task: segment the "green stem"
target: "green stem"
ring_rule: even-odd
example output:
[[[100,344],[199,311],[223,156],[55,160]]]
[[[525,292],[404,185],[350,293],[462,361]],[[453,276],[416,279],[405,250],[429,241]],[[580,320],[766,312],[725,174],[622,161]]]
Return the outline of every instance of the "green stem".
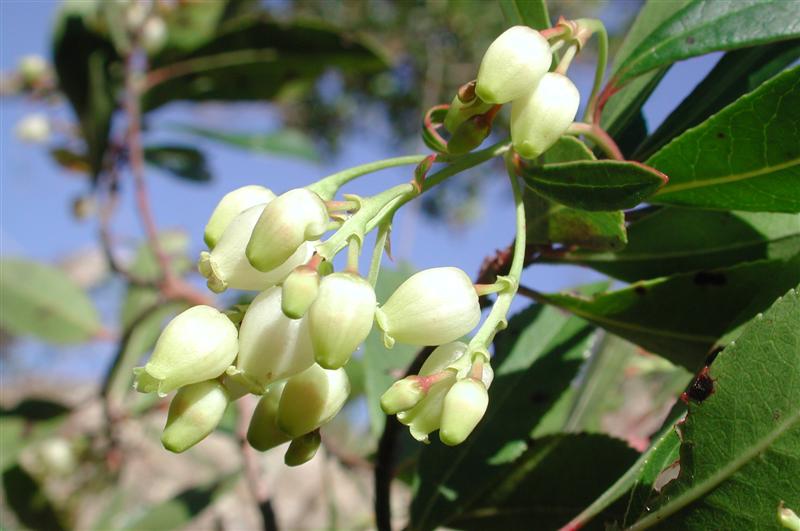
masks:
[[[376,285],[380,270],[385,247],[391,228],[391,223],[384,223],[379,227],[369,269],[368,280],[373,287]]]
[[[471,340],[468,347],[469,352],[488,354],[488,348],[497,332],[507,327],[507,315],[512,301],[517,291],[524,263],[526,244],[526,221],[524,204],[522,194],[514,166],[512,157],[506,154],[506,166],[514,196],[516,216],[516,237],[514,247],[514,252],[508,276],[498,278],[498,282],[506,282],[506,288],[500,292],[488,316],[476,334]]]
[[[578,19],[579,26],[585,27],[593,33],[598,34],[598,58],[593,85],[592,92],[584,114],[583,120],[588,123],[592,122],[607,65],[608,55],[608,36],[606,28],[601,21],[594,19]]]
[[[376,161],[353,167],[330,175],[307,187],[307,188],[316,193],[324,200],[331,200],[335,195],[339,188],[345,184],[358,177],[385,169],[393,167],[418,164],[425,159],[427,155],[410,155]]]
[[[563,55],[555,71],[557,73],[564,75],[566,75],[569,67],[576,54],[578,50],[578,46],[575,44],[569,46]]]
[[[357,274],[359,269],[359,259],[361,252],[361,239],[355,236],[349,240],[348,254],[346,270]]]

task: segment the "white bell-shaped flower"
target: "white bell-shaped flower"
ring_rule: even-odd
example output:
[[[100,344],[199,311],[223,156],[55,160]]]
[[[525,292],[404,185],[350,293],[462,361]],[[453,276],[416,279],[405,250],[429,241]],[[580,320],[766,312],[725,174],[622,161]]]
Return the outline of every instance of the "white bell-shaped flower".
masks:
[[[229,370],[229,375],[234,378],[240,378],[256,393],[262,393],[268,384],[302,372],[314,363],[313,349],[306,318],[295,320],[286,317],[281,308],[281,287],[275,286],[259,294],[252,302],[246,312],[239,329],[239,352],[235,369]]]
[[[311,432],[326,423],[336,415],[345,403],[350,391],[350,386],[348,378],[344,369],[328,370],[314,364],[301,373],[289,378],[282,393],[278,410],[278,428],[291,437],[296,438]]]
[[[480,321],[480,308],[477,294],[469,277],[461,269],[450,267],[443,267],[424,270],[413,275],[402,284],[376,312],[376,322],[384,333],[384,342],[389,349],[396,341],[413,345],[439,345],[453,341],[470,332]]]
[[[252,415],[247,434],[247,440],[252,447],[260,451],[266,451],[292,439],[278,428],[277,421],[279,403],[286,381],[282,380],[269,385],[258,403]]]
[[[549,43],[538,31],[526,26],[513,26],[496,38],[486,51],[480,65],[475,92],[485,103],[502,104],[515,100],[534,89],[551,66],[552,54]]]
[[[214,379],[182,387],[173,398],[170,404],[167,421],[161,439],[162,443],[166,449],[176,453],[182,452],[193,446],[208,436],[217,426],[222,418],[229,401],[228,392],[218,380]]]
[[[276,268],[294,254],[302,242],[318,239],[327,229],[329,218],[325,203],[316,193],[304,188],[289,190],[272,201],[266,206],[256,224],[246,250],[247,258],[254,267],[260,271],[268,271]]]
[[[439,437],[444,444],[452,446],[462,443],[472,432],[485,414],[489,401],[487,389],[482,381],[467,377],[456,382],[447,393],[444,398]]]
[[[198,266],[200,273],[207,278],[207,286],[217,294],[228,288],[246,290],[260,291],[282,282],[296,267],[307,262],[315,251],[312,242],[303,242],[287,260],[274,269],[263,272],[254,268],[247,259],[245,251],[254,227],[265,207],[262,203],[249,208],[235,217],[228,225],[211,252],[202,252]]]
[[[236,327],[226,315],[209,306],[199,305],[182,312],[171,321],[160,335],[150,359],[144,366],[134,369],[136,380],[135,387],[142,392],[156,392],[161,396],[165,396],[168,392],[183,386],[215,378],[223,374],[236,357],[238,346]]]
[[[319,292],[320,280],[320,276],[316,269],[308,266],[301,266],[293,270],[285,280],[282,285],[282,309],[285,315],[293,319],[298,319],[304,316],[316,298]]]
[[[263,205],[273,200],[276,196],[271,190],[259,185],[247,185],[234,190],[224,195],[215,208],[205,228],[204,240],[209,249],[213,249],[231,222],[240,214],[246,210],[257,205]]]
[[[372,328],[376,307],[376,297],[374,289],[368,281],[356,274],[347,272],[326,275],[320,283],[319,292],[308,312],[309,325],[316,362],[325,369],[335,369],[345,365],[352,354],[366,338]]]
[[[552,72],[545,75],[534,90],[512,103],[511,120],[510,124],[513,147],[518,154],[527,159],[534,159],[552,147],[567,130],[574,120],[580,103],[580,94],[570,79],[559,73]]]
[[[401,423],[408,426],[412,437],[421,442],[429,442],[428,435],[440,428],[444,401],[448,392],[456,381],[455,371],[448,370],[445,376],[430,387],[425,398],[412,408],[398,413],[397,418]]]

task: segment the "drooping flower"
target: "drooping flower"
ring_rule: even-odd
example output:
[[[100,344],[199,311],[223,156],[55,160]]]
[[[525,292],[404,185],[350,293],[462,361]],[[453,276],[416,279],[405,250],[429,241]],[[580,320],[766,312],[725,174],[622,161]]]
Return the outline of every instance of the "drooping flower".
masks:
[[[218,425],[229,402],[229,397],[226,390],[218,380],[214,379],[193,384],[182,387],[173,398],[170,404],[167,422],[161,437],[162,444],[167,449],[176,453],[180,453],[190,448],[208,436]]]
[[[301,266],[294,269],[285,280],[282,285],[282,309],[285,315],[293,319],[298,319],[304,316],[318,295],[320,284],[320,277],[316,269],[306,266]]]
[[[301,373],[289,378],[282,393],[278,410],[278,428],[283,432],[293,438],[309,433],[326,423],[336,415],[345,403],[350,391],[350,386],[348,378],[344,369],[328,370],[314,364]]]
[[[265,187],[257,185],[247,185],[234,190],[224,195],[215,208],[205,228],[204,240],[210,250],[214,248],[228,226],[238,215],[252,207],[268,203],[276,197],[274,193]]]
[[[286,381],[284,380],[269,385],[257,404],[250,421],[247,434],[247,440],[252,447],[260,451],[266,451],[292,439],[280,430],[277,425],[278,409],[281,397]]]

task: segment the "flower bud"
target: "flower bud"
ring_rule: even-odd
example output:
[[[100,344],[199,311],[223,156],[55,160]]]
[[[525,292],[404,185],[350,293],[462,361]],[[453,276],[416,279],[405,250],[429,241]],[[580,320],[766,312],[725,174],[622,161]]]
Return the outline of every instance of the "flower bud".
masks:
[[[312,366],[314,361],[313,350],[309,333],[307,319],[292,320],[284,315],[281,308],[281,287],[275,286],[261,293],[253,300],[242,321],[239,331],[239,353],[234,371],[228,371],[232,377],[237,376],[244,380],[253,392],[261,393],[268,384],[301,372]]]
[[[171,321],[160,335],[149,361],[142,367],[134,368],[136,378],[135,387],[141,392],[156,392],[163,397],[169,392],[180,387],[218,377],[227,369],[236,357],[238,347],[236,327],[226,315],[209,306],[199,305],[182,312]]]
[[[284,459],[285,464],[292,467],[301,465],[311,460],[315,455],[321,444],[321,437],[318,430],[312,432],[292,440],[285,454]]]
[[[494,104],[485,103],[477,96],[468,102],[463,102],[457,94],[452,101],[444,119],[443,123],[446,129],[449,133],[454,134],[460,125],[470,118],[476,115],[483,114],[492,108]]]
[[[268,386],[258,403],[252,415],[247,434],[247,440],[252,447],[260,451],[266,451],[292,439],[277,427],[277,417],[280,400],[286,381],[281,381]]]
[[[484,102],[495,104],[503,104],[516,99],[533,90],[551,66],[552,54],[548,41],[538,31],[526,26],[513,26],[496,38],[486,51],[482,60],[477,78],[476,93]]]
[[[315,355],[315,361],[325,369],[334,369],[344,366],[352,354],[366,338],[372,327],[376,306],[376,297],[372,284],[355,273],[343,272],[325,276],[321,282],[318,296],[310,307],[308,316],[310,332]]]
[[[344,369],[327,370],[315,364],[302,372],[290,378],[285,385],[278,409],[278,428],[291,437],[295,438],[315,430],[335,416],[345,403],[350,391],[350,384]]]
[[[783,501],[781,501],[778,506],[778,523],[783,527],[792,531],[800,531],[800,517],[791,509],[785,506]]]
[[[308,309],[317,297],[319,291],[320,279],[318,272],[313,268],[305,266],[301,266],[294,269],[285,280],[282,285],[282,311],[288,318],[297,319],[303,317]]]
[[[462,270],[450,266],[425,270],[414,274],[402,284],[376,312],[376,322],[384,333],[384,342],[389,349],[397,341],[413,345],[440,345],[457,339],[471,331],[480,321],[480,309],[477,295],[470,279]]]
[[[409,427],[411,436],[421,442],[429,443],[428,434],[440,428],[444,400],[447,393],[456,380],[455,371],[448,371],[444,377],[432,385],[428,391],[427,396],[415,406],[409,410],[398,412],[397,417],[400,422]]]
[[[511,120],[511,134],[514,148],[522,157],[530,159],[536,158],[550,148],[567,130],[575,118],[580,102],[580,94],[570,79],[561,74],[553,72],[545,75],[534,90],[512,103]]]
[[[46,142],[49,138],[51,130],[49,121],[45,115],[36,113],[38,114],[30,114],[22,118],[18,123],[16,127],[16,135],[20,140],[36,144]]]
[[[268,189],[258,185],[249,185],[234,190],[224,195],[215,208],[205,228],[204,240],[210,250],[214,248],[224,232],[233,219],[246,210],[257,205],[269,203],[277,196]]]
[[[71,442],[67,438],[56,436],[41,441],[34,448],[38,467],[47,475],[60,476],[66,476],[74,472],[77,468],[79,464],[76,453]]]
[[[188,449],[204,439],[217,427],[229,402],[229,398],[226,390],[218,380],[214,379],[185,386],[178,391],[170,403],[167,421],[161,439],[163,445],[166,449],[176,453],[180,453]]]
[[[167,41],[167,26],[163,18],[156,16],[150,16],[142,27],[141,38],[142,45],[148,54],[153,55],[161,51]]]
[[[27,55],[22,57],[19,63],[18,71],[23,83],[29,87],[36,85],[48,74],[48,64],[44,58],[39,55]]]
[[[408,410],[416,406],[427,394],[421,385],[418,376],[409,376],[395,382],[380,398],[380,404],[383,411],[388,415],[396,414],[402,411]]]
[[[462,123],[456,130],[447,144],[448,153],[455,155],[467,153],[477,147],[487,138],[491,131],[491,123],[486,117],[479,115],[470,118]]]
[[[459,444],[465,440],[481,420],[488,406],[488,394],[484,383],[469,377],[458,381],[451,387],[444,398],[439,437],[444,444],[451,446]]]
[[[464,342],[451,342],[438,347],[430,354],[421,367],[419,373],[420,376],[428,376],[438,373],[447,369],[454,369],[459,377],[463,377],[469,370],[471,366],[470,356],[465,355],[468,347]]]
[[[308,261],[314,251],[313,244],[304,241],[287,260],[274,269],[263,272],[256,269],[249,262],[245,254],[245,250],[255,225],[266,205],[254,206],[237,215],[228,225],[211,252],[202,252],[198,266],[200,273],[207,278],[207,284],[210,290],[219,293],[228,288],[247,290],[263,290],[281,282],[298,266]]]
[[[277,267],[288,259],[304,241],[318,239],[327,229],[329,216],[325,204],[319,196],[307,189],[301,188],[288,191],[269,203],[262,213],[256,224],[246,249],[247,258],[254,267],[260,271],[268,271]]]

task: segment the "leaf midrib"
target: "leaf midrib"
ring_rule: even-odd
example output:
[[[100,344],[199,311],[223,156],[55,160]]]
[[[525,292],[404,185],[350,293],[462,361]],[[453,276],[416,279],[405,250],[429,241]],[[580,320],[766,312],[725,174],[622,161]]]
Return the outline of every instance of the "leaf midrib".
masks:
[[[800,164],[800,156],[775,165],[771,165],[747,172],[736,174],[732,174],[714,178],[701,180],[697,179],[684,183],[664,187],[654,194],[655,197],[697,188],[700,188],[722,184],[727,184],[757,177],[782,170]]]

